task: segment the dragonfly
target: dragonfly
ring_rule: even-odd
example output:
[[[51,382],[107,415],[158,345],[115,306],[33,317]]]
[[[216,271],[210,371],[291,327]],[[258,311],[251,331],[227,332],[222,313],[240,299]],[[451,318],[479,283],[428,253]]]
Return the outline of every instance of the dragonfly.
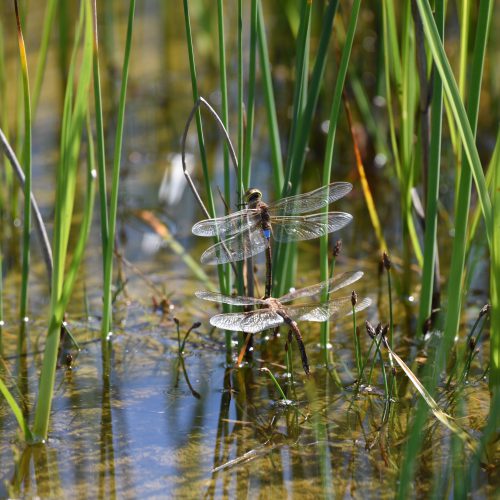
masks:
[[[313,239],[341,229],[353,219],[351,214],[343,212],[335,212],[306,214],[324,207],[348,194],[353,186],[347,182],[335,182],[309,192],[284,198],[269,204],[262,201],[262,192],[254,188],[248,190],[244,197],[247,208],[222,217],[199,221],[192,228],[193,234],[206,237],[217,236],[223,240],[208,248],[201,256],[201,263],[214,265],[244,260],[262,252],[266,251],[266,286],[265,297],[270,297],[272,288],[272,271],[270,239],[272,234],[274,239],[280,242],[289,242]]]
[[[283,325],[290,326],[289,342],[293,334],[298,345],[304,370],[307,376],[310,372],[308,360],[302,336],[297,324],[300,321],[324,322],[330,319],[336,319],[353,312],[352,295],[344,297],[334,298],[322,303],[302,303],[290,305],[285,305],[297,299],[316,296],[325,290],[332,293],[357,281],[363,276],[363,271],[354,272],[346,272],[330,279],[314,285],[292,291],[277,299],[270,297],[262,299],[244,296],[229,296],[218,293],[206,291],[198,291],[194,294],[199,298],[209,301],[240,306],[257,306],[261,308],[247,312],[223,313],[211,317],[210,324],[221,329],[244,332],[253,334],[271,328],[277,328]],[[356,311],[360,311],[371,305],[371,299],[365,298],[358,301],[354,307]]]

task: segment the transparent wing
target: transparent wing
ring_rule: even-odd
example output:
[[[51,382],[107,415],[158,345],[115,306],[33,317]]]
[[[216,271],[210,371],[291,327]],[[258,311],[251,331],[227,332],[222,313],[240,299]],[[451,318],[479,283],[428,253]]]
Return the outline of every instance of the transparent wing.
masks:
[[[232,313],[220,314],[213,316],[210,320],[211,325],[227,330],[240,331],[250,333],[256,333],[269,328],[273,328],[280,325],[284,322],[283,318],[275,312],[268,309],[262,309],[245,313]]]
[[[257,298],[241,296],[228,296],[223,294],[206,291],[196,291],[195,293],[196,297],[206,300],[215,302],[241,306],[254,305],[266,304],[265,301]]]
[[[269,210],[271,214],[283,215],[288,214],[299,214],[313,211],[325,206],[343,197],[352,190],[352,184],[345,182],[335,182],[312,191],[305,193],[284,198],[269,205]]]
[[[276,240],[282,242],[287,242],[313,239],[338,230],[348,224],[353,218],[350,214],[343,212],[331,212],[324,214],[315,214],[304,216],[273,216],[271,220],[273,228],[273,235]]]
[[[240,211],[233,213],[223,217],[203,220],[196,223],[192,228],[193,234],[206,237],[219,235],[221,237],[234,235],[258,223],[259,211],[254,209],[245,209]]]
[[[280,303],[285,303],[300,298],[313,296],[318,294],[328,287],[329,293],[334,292],[357,281],[362,277],[364,273],[360,271],[353,272],[344,272],[330,279],[314,285],[293,291],[279,298]]]
[[[264,237],[263,233],[258,227],[254,230],[250,232],[246,231],[242,233],[237,234],[210,247],[201,255],[201,263],[213,265],[229,262],[239,261],[262,252],[268,247],[269,243],[268,239]]]
[[[319,304],[311,304],[291,306],[286,309],[291,318],[297,321],[306,321],[323,322],[329,319],[335,319],[352,313],[352,309],[351,296],[348,296],[330,300],[330,301]],[[371,299],[365,298],[358,302],[355,307],[356,311],[360,311],[371,305]]]

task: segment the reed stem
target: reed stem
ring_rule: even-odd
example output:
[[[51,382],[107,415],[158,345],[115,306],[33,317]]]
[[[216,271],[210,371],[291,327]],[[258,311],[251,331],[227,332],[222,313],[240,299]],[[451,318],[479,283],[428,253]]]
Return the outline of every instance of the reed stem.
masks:
[[[30,96],[28,67],[26,51],[22,30],[18,4],[17,0],[14,1],[17,26],[17,31],[21,69],[23,90],[24,110],[24,138],[22,154],[22,163],[24,167],[25,184],[24,185],[24,210],[22,256],[22,276],[20,306],[20,320],[24,321],[27,315],[28,301],[28,287],[30,258],[31,208],[32,174],[31,168],[32,154],[31,107],[31,100]]]
[[[107,361],[109,358],[109,349],[108,344],[112,318],[112,295],[111,291],[113,268],[113,257],[115,242],[116,223],[118,204],[119,185],[124,122],[128,76],[133,30],[135,7],[135,0],[130,0],[125,47],[118,112],[114,151],[114,156],[111,192],[109,214],[109,227],[105,258],[103,298],[104,306],[101,333],[101,341],[105,371],[107,367]]]

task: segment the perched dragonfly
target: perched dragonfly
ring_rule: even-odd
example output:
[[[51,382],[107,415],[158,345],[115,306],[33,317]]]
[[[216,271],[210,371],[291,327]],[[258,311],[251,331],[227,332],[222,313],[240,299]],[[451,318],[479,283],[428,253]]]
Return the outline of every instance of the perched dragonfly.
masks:
[[[218,236],[223,240],[207,249],[201,256],[201,262],[205,264],[218,264],[243,260],[266,250],[266,297],[270,297],[272,284],[270,240],[271,234],[278,242],[289,242],[316,238],[340,229],[352,220],[352,216],[344,212],[332,212],[301,215],[324,207],[341,198],[351,191],[352,185],[346,182],[336,182],[309,192],[284,198],[268,205],[262,201],[262,193],[257,189],[250,189],[244,194],[247,208],[220,218],[203,220],[193,225],[192,232],[197,236]]]
[[[198,291],[194,294],[199,298],[210,301],[240,306],[261,306],[255,311],[217,314],[209,320],[212,325],[225,330],[240,331],[250,333],[256,333],[271,328],[275,328],[285,324],[289,326],[294,335],[300,350],[304,371],[309,375],[309,365],[302,337],[297,325],[297,321],[304,321],[323,322],[331,318],[335,319],[346,315],[352,312],[352,300],[351,296],[337,298],[321,303],[306,303],[290,305],[285,304],[300,298],[315,296],[326,289],[331,293],[347,286],[360,279],[363,275],[362,271],[344,273],[321,283],[289,292],[278,299],[272,297],[261,299],[243,296],[231,296],[205,291]],[[372,302],[368,297],[357,302],[354,310],[359,311],[369,306]]]

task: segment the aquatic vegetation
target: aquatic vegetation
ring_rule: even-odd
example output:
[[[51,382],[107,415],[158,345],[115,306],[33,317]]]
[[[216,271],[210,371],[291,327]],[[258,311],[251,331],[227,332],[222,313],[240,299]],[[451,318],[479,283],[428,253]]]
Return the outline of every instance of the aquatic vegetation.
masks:
[[[0,421],[1,497],[97,496],[262,497],[300,496],[343,497],[360,491],[367,496],[492,496],[497,474],[500,383],[499,121],[498,52],[498,4],[492,1],[450,3],[410,0],[373,3],[299,0],[234,2],[195,0],[144,3],[111,1],[27,2],[11,0],[0,5]],[[155,198],[169,157],[181,162],[195,199],[173,184],[161,201]],[[362,272],[342,274],[343,269],[363,269],[364,277],[349,296],[334,299],[328,294],[355,281]],[[371,300],[365,334],[358,313]],[[204,247],[189,231],[194,221],[195,232],[213,239]],[[330,234],[342,227],[343,251]],[[295,363],[297,343],[306,377]],[[200,297],[222,307],[203,307],[193,291]],[[343,212],[328,212],[334,198]]]

